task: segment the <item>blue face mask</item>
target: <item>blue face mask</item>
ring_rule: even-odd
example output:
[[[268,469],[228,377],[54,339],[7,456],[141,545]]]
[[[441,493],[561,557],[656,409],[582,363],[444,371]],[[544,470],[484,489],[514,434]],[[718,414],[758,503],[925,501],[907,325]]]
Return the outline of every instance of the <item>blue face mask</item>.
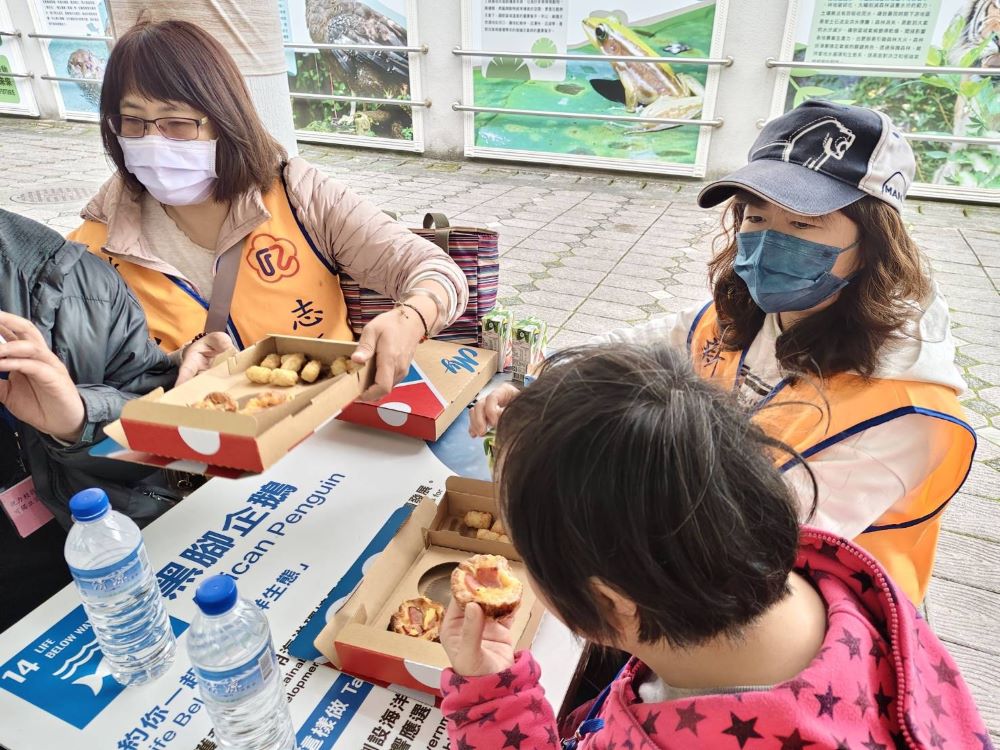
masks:
[[[860,240],[843,249],[810,241],[769,229],[761,231],[737,233],[737,254],[733,268],[745,282],[754,301],[766,313],[802,311],[816,306],[846,286],[850,280],[835,276],[830,272],[840,254],[859,244]]]

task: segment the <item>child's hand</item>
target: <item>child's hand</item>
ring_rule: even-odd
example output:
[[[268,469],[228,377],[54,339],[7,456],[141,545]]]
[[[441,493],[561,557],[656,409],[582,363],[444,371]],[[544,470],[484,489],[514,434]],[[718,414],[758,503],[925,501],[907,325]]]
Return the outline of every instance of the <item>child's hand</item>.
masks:
[[[509,628],[513,615],[500,621],[486,619],[481,608],[475,603],[468,604],[464,610],[452,600],[445,615],[440,632],[440,641],[448,655],[454,671],[461,676],[472,677],[499,673],[513,665],[515,660],[514,653],[513,636]]]
[[[489,393],[485,398],[479,399],[470,412],[470,425],[469,432],[472,437],[483,437],[491,429],[495,428],[503,410],[521,391],[514,385],[507,383],[499,386]]]

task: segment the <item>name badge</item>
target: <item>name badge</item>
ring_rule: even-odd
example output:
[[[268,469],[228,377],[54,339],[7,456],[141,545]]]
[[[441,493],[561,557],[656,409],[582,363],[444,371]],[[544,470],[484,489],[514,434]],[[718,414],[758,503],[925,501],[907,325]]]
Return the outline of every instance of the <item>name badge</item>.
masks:
[[[0,494],[0,506],[13,523],[18,533],[22,538],[26,538],[53,519],[53,515],[42,502],[36,492],[33,480],[30,476]]]

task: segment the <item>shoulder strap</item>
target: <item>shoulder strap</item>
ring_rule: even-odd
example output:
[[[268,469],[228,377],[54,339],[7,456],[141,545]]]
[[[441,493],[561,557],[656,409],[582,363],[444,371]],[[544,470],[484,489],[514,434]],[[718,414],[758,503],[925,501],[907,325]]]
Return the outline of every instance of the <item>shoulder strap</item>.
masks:
[[[226,331],[228,327],[228,322],[241,260],[244,241],[241,239],[222,254],[218,260],[212,294],[206,319],[204,333]]]
[[[440,247],[446,254],[449,254],[449,245],[450,223],[446,216],[442,213],[436,212],[429,212],[424,216],[423,225],[423,229],[435,229],[434,243]]]

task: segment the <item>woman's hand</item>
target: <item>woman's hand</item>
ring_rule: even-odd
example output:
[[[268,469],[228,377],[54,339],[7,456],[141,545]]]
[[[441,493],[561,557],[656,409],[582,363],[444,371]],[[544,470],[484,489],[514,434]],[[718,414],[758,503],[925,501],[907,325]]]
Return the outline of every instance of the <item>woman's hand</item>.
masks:
[[[444,618],[440,631],[440,641],[448,656],[454,671],[459,675],[468,677],[495,674],[511,667],[515,660],[513,635],[509,627],[513,618],[513,614],[502,620],[487,620],[479,604],[469,603],[464,610],[452,599]]]
[[[181,385],[205,370],[210,368],[217,357],[229,351],[235,351],[235,347],[229,335],[223,332],[212,332],[187,345],[182,351],[182,360],[175,385]]]
[[[78,390],[65,366],[48,347],[38,329],[29,320],[7,313],[0,312],[0,334],[7,342],[0,344],[0,373],[9,373],[8,379],[0,381],[0,404],[7,408],[14,417],[36,429],[66,443],[75,444],[79,439],[85,423],[86,411]]]
[[[407,374],[417,346],[425,335],[424,325],[413,311],[399,307],[376,316],[363,330],[357,348],[352,356],[354,363],[364,364],[374,357],[376,371],[374,384],[360,396],[363,401],[377,401],[389,393]]]
[[[521,391],[511,384],[505,383],[492,391],[484,398],[479,399],[471,411],[469,432],[471,437],[484,437],[489,430],[495,428],[502,412]]]

